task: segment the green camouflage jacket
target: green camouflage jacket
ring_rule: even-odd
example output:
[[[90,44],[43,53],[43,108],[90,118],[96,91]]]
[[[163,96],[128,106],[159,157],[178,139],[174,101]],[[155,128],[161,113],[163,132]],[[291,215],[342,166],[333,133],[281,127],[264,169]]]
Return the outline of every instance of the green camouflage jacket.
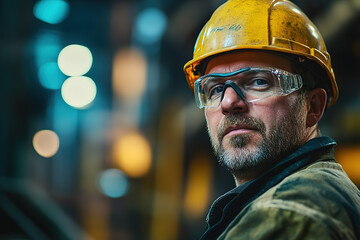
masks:
[[[239,240],[260,239],[342,239],[360,239],[360,191],[351,181],[341,167],[335,160],[333,147],[336,143],[328,137],[320,137],[310,141],[261,176],[256,179],[241,185],[217,199],[212,205],[207,218],[207,229],[201,239],[235,239]]]

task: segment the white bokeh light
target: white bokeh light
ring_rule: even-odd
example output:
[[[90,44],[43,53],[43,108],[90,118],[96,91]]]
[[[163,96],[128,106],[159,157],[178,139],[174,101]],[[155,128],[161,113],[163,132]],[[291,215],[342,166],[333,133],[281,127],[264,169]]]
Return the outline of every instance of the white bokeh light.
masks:
[[[76,77],[71,77],[66,80],[63,84],[61,90],[61,94],[65,102],[71,106],[75,108],[80,108],[80,109],[88,107],[90,103],[92,103],[96,96],[97,90],[96,85],[92,79],[88,77],[83,76],[80,76]]]
[[[65,75],[72,76],[78,76],[86,74],[90,69],[92,65],[93,61],[93,58],[90,50],[86,47],[81,45],[74,44],[70,45],[69,45],[61,50],[58,57],[58,65],[60,69]]]

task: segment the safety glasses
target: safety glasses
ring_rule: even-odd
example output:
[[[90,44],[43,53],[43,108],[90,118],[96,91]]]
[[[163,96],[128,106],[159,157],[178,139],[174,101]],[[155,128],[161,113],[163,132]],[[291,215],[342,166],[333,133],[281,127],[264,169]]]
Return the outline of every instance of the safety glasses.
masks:
[[[297,74],[293,74],[283,70],[274,68],[253,68],[249,67],[228,73],[214,73],[202,76],[195,83],[194,88],[196,103],[199,108],[208,107],[218,107],[223,99],[226,88],[230,87],[234,89],[234,90],[241,99],[247,102],[254,102],[276,95],[287,95],[301,88],[303,84],[301,76]]]

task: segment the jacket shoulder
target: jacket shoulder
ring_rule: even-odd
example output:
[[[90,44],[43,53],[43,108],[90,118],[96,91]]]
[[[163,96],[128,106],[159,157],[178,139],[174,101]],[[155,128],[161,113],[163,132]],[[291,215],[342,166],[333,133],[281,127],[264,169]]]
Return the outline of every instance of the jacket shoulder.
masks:
[[[228,233],[225,239],[232,239],[235,235],[237,239],[292,239],[296,237],[310,239],[356,239],[354,228],[351,217],[348,213],[352,209],[360,219],[360,194],[358,189],[350,180],[342,169],[341,165],[335,162],[317,162],[287,177],[281,182],[266,192],[243,209],[230,225]]]
[[[333,209],[344,207],[356,206],[360,207],[360,191],[344,172],[340,164],[333,162],[323,161],[325,162],[316,162],[307,167],[296,172],[287,177],[281,182],[264,194],[264,198],[269,197],[272,199],[276,199],[296,202],[312,208],[327,213],[332,216],[337,212]]]

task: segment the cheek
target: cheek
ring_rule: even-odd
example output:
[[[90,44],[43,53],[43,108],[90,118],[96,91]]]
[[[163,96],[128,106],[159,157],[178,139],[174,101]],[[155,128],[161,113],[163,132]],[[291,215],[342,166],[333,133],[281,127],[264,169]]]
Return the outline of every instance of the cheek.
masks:
[[[291,107],[288,103],[289,102],[277,101],[269,101],[261,105],[259,104],[253,106],[254,113],[257,113],[254,117],[260,120],[265,124],[266,128],[266,132],[270,132],[268,131],[276,126],[281,125],[284,120],[288,118],[290,114],[294,114]]]
[[[207,124],[208,129],[211,137],[214,139],[216,139],[217,127],[219,125],[220,119],[220,114],[215,114],[217,113],[213,111],[209,111],[211,112],[205,110],[205,116]]]

